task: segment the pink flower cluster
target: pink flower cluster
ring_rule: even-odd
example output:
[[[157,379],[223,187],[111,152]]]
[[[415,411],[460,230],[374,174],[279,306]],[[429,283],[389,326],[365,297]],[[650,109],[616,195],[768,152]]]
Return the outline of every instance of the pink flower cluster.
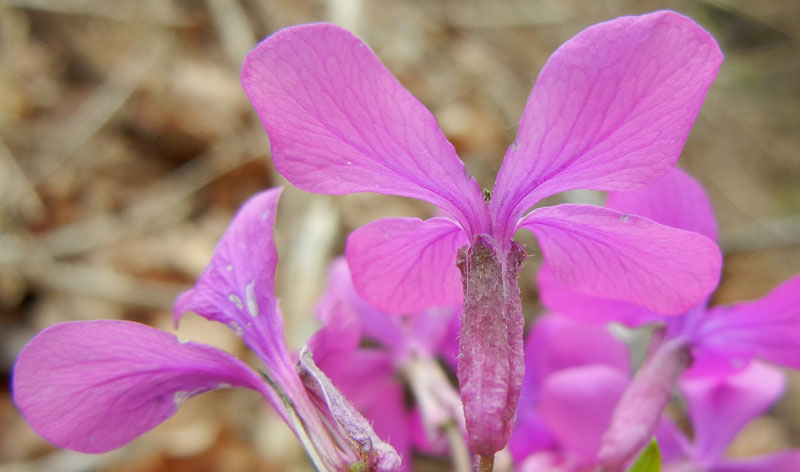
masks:
[[[621,471],[654,435],[660,443],[666,471],[800,471],[800,450],[736,462],[724,458],[724,449],[740,429],[777,400],[785,385],[781,372],[759,361],[800,368],[800,276],[790,280],[760,300],[729,307],[706,307],[720,277],[721,259],[710,203],[698,184],[674,166],[722,58],[717,42],[693,21],[673,12],[663,12],[620,18],[588,28],[558,48],[541,71],[521,118],[518,137],[509,147],[491,193],[484,193],[465,169],[429,111],[399,84],[364,43],[343,29],[324,23],[287,28],[265,39],[246,57],[241,81],[268,134],[276,169],[293,184],[308,191],[331,194],[372,192],[416,198],[437,206],[443,216],[429,219],[397,218],[372,222],[349,235],[345,258],[332,264],[329,286],[316,311],[322,326],[295,357],[286,346],[274,285],[277,257],[272,232],[280,190],[264,191],[243,205],[194,288],[181,295],[175,305],[175,322],[187,311],[229,326],[258,356],[263,365],[257,371],[214,347],[188,342],[141,324],[117,320],[56,324],[37,335],[20,354],[14,373],[14,399],[34,430],[58,446],[96,453],[120,447],[171,416],[186,398],[217,388],[244,387],[259,391],[288,424],[319,470],[410,470],[412,451],[453,455],[455,463],[468,468],[472,451],[480,470],[490,470],[496,454],[510,458],[519,471]],[[522,228],[535,234],[544,258],[537,285],[549,313],[537,319],[525,338],[517,274],[528,254],[512,237]],[[633,373],[627,347],[604,328],[608,322],[659,326],[643,365]],[[569,189],[610,191],[606,207],[568,204],[531,209],[544,198]],[[694,434],[690,441],[662,411],[678,386],[686,400]],[[446,374],[455,370],[457,386]]]

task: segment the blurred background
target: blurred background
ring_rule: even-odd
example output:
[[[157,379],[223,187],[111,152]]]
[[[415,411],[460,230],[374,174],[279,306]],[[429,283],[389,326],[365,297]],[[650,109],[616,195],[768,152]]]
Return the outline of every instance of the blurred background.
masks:
[[[348,0],[206,0],[0,0],[0,391],[0,471],[311,471],[288,429],[270,413],[257,394],[247,391],[216,391],[189,400],[174,418],[120,451],[96,456],[59,451],[33,433],[12,405],[8,382],[16,354],[37,331],[56,322],[102,318],[135,320],[169,330],[171,300],[198,277],[237,206],[257,190],[285,183],[270,165],[268,141],[238,82],[241,60],[259,39],[282,27],[305,22],[332,21],[350,29],[365,40],[403,84],[432,110],[480,185],[490,188],[507,145],[513,140],[520,114],[536,75],[554,48],[587,26],[613,17],[669,8],[693,17],[719,40],[726,57],[679,162],[705,185],[716,209],[726,264],[716,303],[727,303],[759,297],[800,269],[800,2],[771,0],[580,1],[576,0],[446,1]],[[433,208],[409,199],[367,195],[329,197],[308,194],[288,186],[278,215],[279,290],[291,348],[299,347],[317,327],[312,308],[324,285],[328,261],[341,252],[348,231],[382,216],[432,216]],[[745,455],[800,445],[800,375],[793,373],[787,395],[771,414],[749,425],[730,452]],[[247,351],[226,328],[187,315],[179,331],[181,337],[208,342],[247,358]],[[530,258],[522,275],[527,318],[539,311],[533,278],[539,257]],[[449,470],[447,465],[419,457],[419,470]],[[593,195],[573,194],[566,198],[585,199]],[[531,239],[528,253],[538,254]]]

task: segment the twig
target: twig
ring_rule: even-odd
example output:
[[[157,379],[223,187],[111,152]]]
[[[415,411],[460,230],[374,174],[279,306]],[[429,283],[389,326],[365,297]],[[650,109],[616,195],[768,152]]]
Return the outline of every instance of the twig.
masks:
[[[68,121],[61,121],[51,131],[43,133],[50,136],[36,153],[40,159],[39,167],[33,169],[31,178],[34,186],[53,174],[99,131],[102,127],[122,106],[138,87],[140,82],[151,67],[166,50],[166,42],[160,34],[154,32],[148,35],[151,39],[143,44],[136,41],[118,67],[113,67],[111,75],[79,108]]]
[[[219,34],[222,44],[230,62],[238,69],[245,55],[256,43],[256,36],[245,13],[237,0],[208,0],[212,20]]]
[[[168,8],[152,8],[142,7],[142,5],[150,6],[151,2],[115,2],[84,0],[0,0],[0,4],[4,4],[12,7],[46,12],[56,14],[93,17],[122,22],[129,22],[139,18],[143,14],[147,15],[147,21],[160,25],[173,26],[184,26],[185,24],[170,14]]]
[[[499,2],[495,4],[483,4],[475,2],[468,8],[456,4],[450,5],[445,3],[444,21],[452,26],[464,29],[505,29],[564,23],[570,16],[568,9],[563,7],[557,2],[550,2],[533,4],[529,7],[524,7],[525,2]]]
[[[185,286],[181,285],[138,278],[112,270],[71,263],[54,262],[49,264],[42,270],[31,270],[27,267],[23,272],[32,280],[53,290],[79,295],[107,299],[126,304],[157,308],[167,308],[171,306],[175,298]]]
[[[479,455],[478,458],[477,472],[492,472],[494,464],[494,455],[487,456]]]
[[[32,471],[47,472],[88,472],[104,469],[114,462],[123,463],[123,458],[135,456],[131,447],[102,454],[86,454],[64,450],[57,451],[35,460],[5,464],[0,464],[0,472],[28,472]]]
[[[17,202],[23,216],[36,218],[42,215],[45,209],[44,205],[24,171],[19,165],[17,161],[0,136],[0,192],[3,192],[2,200],[6,206],[10,209],[12,208],[11,202]]]
[[[744,6],[749,5],[747,2],[741,3],[728,0],[700,0],[703,2],[714,6],[722,10],[735,14],[746,17],[752,21],[789,37],[794,38],[796,31],[792,28],[788,28],[784,25],[780,25],[766,15],[758,15],[764,9],[760,6],[752,5],[752,9]],[[792,6],[785,9],[791,11]]]
[[[800,245],[800,214],[789,217],[758,221],[754,223],[729,230],[722,234],[720,245],[725,253],[746,252],[775,248],[796,246]]]
[[[185,286],[177,284],[147,280],[112,270],[75,263],[56,262],[46,252],[30,241],[25,241],[19,237],[0,234],[0,264],[15,266],[27,280],[54,290],[82,296],[95,297],[138,306],[162,308],[169,307],[177,295]]]
[[[317,328],[316,324],[308,314],[312,312],[327,275],[328,267],[337,239],[339,227],[339,213],[327,197],[304,195],[293,189],[286,188],[284,215],[303,215],[292,217],[292,224],[284,226],[289,244],[279,263],[280,289],[283,293],[281,306],[285,314],[286,334],[289,345],[301,345],[310,337]]]
[[[176,216],[171,210],[210,182],[243,164],[259,157],[259,150],[265,148],[263,132],[259,129],[244,135],[231,136],[153,185],[138,198],[138,203],[128,209],[120,216],[102,214],[53,231],[43,237],[40,242],[54,258],[71,256],[143,231],[148,223],[151,230],[154,221],[164,224]]]
[[[358,36],[363,36],[365,31],[362,31],[363,21],[362,23],[363,9],[362,0],[333,0],[328,3],[328,14],[330,21],[344,27]]]
[[[453,470],[456,472],[470,472],[471,468],[470,453],[460,428],[453,422],[449,422],[444,425],[442,429],[449,444],[451,449],[450,453],[453,463]]]

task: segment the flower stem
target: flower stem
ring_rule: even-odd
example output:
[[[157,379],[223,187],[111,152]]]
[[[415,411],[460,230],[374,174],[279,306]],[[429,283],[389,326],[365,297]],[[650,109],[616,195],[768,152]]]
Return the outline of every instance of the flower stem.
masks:
[[[663,411],[677,382],[691,362],[690,346],[686,338],[672,338],[664,341],[650,353],[645,363],[638,372],[615,408],[610,426],[603,436],[601,449],[598,457],[602,472],[622,470],[624,464],[634,456],[651,438],[657,426]]]
[[[494,467],[494,455],[478,455],[478,465],[477,472],[492,472]]]
[[[453,464],[453,470],[456,472],[471,472],[471,467],[470,453],[468,449],[461,429],[454,422],[449,422],[442,428],[450,447]]]
[[[468,472],[472,471],[471,456],[465,440],[466,427],[464,422],[463,411],[459,394],[450,383],[441,367],[433,358],[422,355],[411,355],[402,368],[405,377],[410,385],[420,410],[427,437],[433,443],[443,435],[450,446],[454,472]]]

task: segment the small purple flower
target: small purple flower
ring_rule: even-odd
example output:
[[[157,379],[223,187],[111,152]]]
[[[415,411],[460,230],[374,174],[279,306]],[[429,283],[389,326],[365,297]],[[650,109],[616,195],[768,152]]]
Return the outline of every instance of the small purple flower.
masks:
[[[541,471],[576,472],[594,470],[602,434],[610,424],[612,411],[628,385],[631,372],[627,347],[601,326],[579,322],[560,315],[549,314],[537,319],[526,342],[525,357],[526,371],[519,402],[515,427],[509,445],[517,470],[527,472]]]
[[[778,370],[755,361],[735,374],[688,378],[681,381],[681,388],[687,401],[694,439],[690,442],[672,423],[663,423],[657,434],[663,459],[665,472],[794,472],[800,469],[800,448],[746,459],[728,459],[724,457],[725,450],[741,429],[748,423],[763,413],[779,399],[785,388],[785,376]]]
[[[13,381],[14,401],[32,428],[55,445],[83,452],[103,452],[120,447],[172,416],[186,399],[212,389],[244,386],[262,393],[291,428],[321,471],[341,471],[357,464],[379,471],[399,471],[401,459],[389,445],[379,439],[366,421],[332,385],[329,379],[316,367],[307,349],[302,350],[298,364],[293,362],[285,344],[282,320],[273,288],[277,255],[272,235],[280,189],[272,190],[255,195],[241,208],[218,245],[211,262],[193,289],[183,293],[175,304],[175,323],[185,311],[192,311],[211,320],[222,322],[234,330],[265,364],[261,375],[229,354],[210,346],[179,340],[175,336],[138,323],[106,320],[60,323],[40,332],[21,352],[15,366]]]
[[[409,459],[412,445],[431,451],[431,447],[443,445],[445,428],[454,428],[453,434],[460,436],[465,429],[460,397],[439,366],[438,360],[443,359],[451,365],[455,364],[456,337],[458,330],[458,310],[452,307],[432,308],[418,314],[399,316],[386,313],[365,302],[355,291],[346,261],[339,258],[331,267],[327,290],[316,311],[324,326],[308,342],[319,367],[330,377],[334,384],[372,424],[378,436],[389,442],[405,458]],[[409,411],[403,389],[408,384],[417,408]],[[417,435],[417,417],[421,420],[424,431]],[[410,465],[404,461],[404,468]]]
[[[757,358],[794,368],[800,368],[800,275],[790,279],[759,300],[728,306],[707,307],[707,299],[678,316],[666,317],[645,308],[628,303],[585,296],[571,291],[556,280],[548,266],[542,266],[538,278],[542,302],[551,309],[570,316],[598,323],[615,321],[633,327],[652,322],[662,323],[665,327],[645,364],[621,405],[615,425],[607,435],[606,459],[617,464],[647,441],[656,425],[662,409],[680,376],[688,369],[687,375],[697,376],[729,374],[749,364],[751,359]],[[667,225],[697,232],[715,241],[717,230],[711,205],[701,186],[692,178],[676,168],[663,178],[644,189],[628,192],[610,193],[606,205],[618,211],[635,213]],[[643,426],[638,432],[629,427],[631,423]]]
[[[517,276],[526,251],[511,238],[520,227],[533,232],[557,279],[579,293],[636,303],[662,314],[684,312],[716,287],[721,259],[715,245],[703,236],[657,224],[647,219],[594,206],[569,204],[528,210],[547,196],[570,189],[629,190],[648,184],[673,167],[723,57],[714,39],[693,21],[674,12],[664,11],[636,17],[625,17],[592,26],[558,48],[541,71],[521,118],[518,137],[509,147],[488,202],[427,109],[403,88],[362,41],[334,25],[312,24],[285,29],[267,38],[247,57],[242,70],[242,84],[268,132],[275,168],[297,187],[314,192],[332,194],[372,192],[417,198],[438,206],[446,215],[424,221],[412,218],[384,219],[362,227],[348,237],[346,253],[358,292],[373,305],[392,313],[415,313],[429,306],[464,303],[458,374],[472,451],[486,457],[503,448],[509,437],[523,374],[522,321]]]

